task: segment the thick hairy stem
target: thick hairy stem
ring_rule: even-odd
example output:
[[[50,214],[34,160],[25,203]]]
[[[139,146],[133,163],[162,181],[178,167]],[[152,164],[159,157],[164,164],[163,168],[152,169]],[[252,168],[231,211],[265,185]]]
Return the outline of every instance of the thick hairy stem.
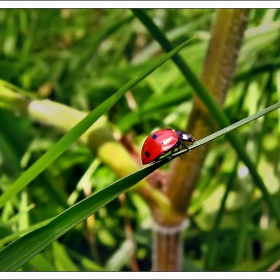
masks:
[[[238,53],[240,49],[244,32],[247,24],[249,9],[224,9],[218,11],[213,25],[211,38],[203,67],[201,79],[204,84],[212,94],[218,103],[222,106],[226,97],[227,92],[229,88],[234,74]],[[179,159],[173,161],[172,170],[170,182],[167,194],[175,208],[183,214],[186,210],[190,199],[208,151],[210,145],[205,145],[192,153],[186,154],[184,162]],[[186,131],[192,134],[196,139],[200,139],[214,132],[217,127],[206,107],[198,97],[195,97],[192,110]]]
[[[233,77],[237,58],[248,19],[249,10],[243,9],[224,9],[218,11],[213,24],[212,33],[202,72],[201,80],[212,94],[218,103],[222,106]],[[170,182],[167,188],[166,193],[174,208],[183,215],[186,211],[193,191],[200,174],[206,156],[209,149],[209,145],[205,145],[190,153],[185,154],[182,161],[180,158],[173,161],[171,168]],[[181,247],[179,238],[179,232],[175,235],[164,235],[160,232],[156,230],[153,251],[153,270],[168,271],[181,270]],[[210,114],[205,106],[198,97],[195,96],[192,110],[186,131],[192,134],[196,139],[200,139],[212,133],[216,130],[216,125]]]

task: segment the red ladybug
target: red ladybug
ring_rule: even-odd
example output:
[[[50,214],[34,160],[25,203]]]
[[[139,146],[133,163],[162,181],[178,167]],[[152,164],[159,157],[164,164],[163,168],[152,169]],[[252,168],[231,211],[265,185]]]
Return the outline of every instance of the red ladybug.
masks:
[[[155,132],[150,135],[145,141],[143,145],[141,153],[141,157],[143,165],[153,162],[158,161],[160,157],[171,151],[170,157],[171,157],[175,149],[180,148],[180,146],[187,148],[183,141],[187,141],[192,144],[193,144],[195,140],[191,134],[186,133],[179,130],[169,129],[163,129]]]

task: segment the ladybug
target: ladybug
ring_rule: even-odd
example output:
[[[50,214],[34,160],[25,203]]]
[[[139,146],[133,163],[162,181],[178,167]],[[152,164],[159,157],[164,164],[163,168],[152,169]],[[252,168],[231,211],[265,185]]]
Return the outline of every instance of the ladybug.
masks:
[[[187,141],[192,144],[193,144],[195,140],[191,134],[186,133],[179,130],[169,129],[163,129],[155,132],[150,135],[145,141],[142,148],[141,154],[142,164],[144,165],[149,163],[158,161],[160,157],[164,156],[167,153],[171,151],[170,158],[175,150],[181,146],[188,148],[183,141]]]

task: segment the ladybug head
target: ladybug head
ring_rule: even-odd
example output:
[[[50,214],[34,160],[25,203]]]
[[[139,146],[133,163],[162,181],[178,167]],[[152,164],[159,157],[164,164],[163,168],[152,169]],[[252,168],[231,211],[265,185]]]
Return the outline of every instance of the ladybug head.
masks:
[[[195,141],[195,139],[191,134],[183,132],[179,130],[176,130],[176,132],[178,136],[179,139],[190,142],[192,145]]]

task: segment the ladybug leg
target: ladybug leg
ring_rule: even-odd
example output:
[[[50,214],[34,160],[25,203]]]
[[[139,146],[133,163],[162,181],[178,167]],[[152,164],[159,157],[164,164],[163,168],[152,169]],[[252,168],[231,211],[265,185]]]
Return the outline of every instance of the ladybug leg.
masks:
[[[174,155],[174,151],[178,148],[179,148],[182,143],[180,140],[179,145],[176,145],[171,151],[171,153],[169,157],[171,160],[173,153]],[[180,155],[181,160],[182,158],[182,156]]]
[[[169,159],[172,159],[172,156],[174,152],[178,147],[179,149],[181,145],[182,146],[186,149],[188,150],[188,148],[185,144],[180,138],[179,141],[179,145],[176,145],[171,151],[171,155],[170,153]],[[180,155],[180,157],[183,161],[182,155]]]
[[[172,158],[172,156],[174,152],[174,149],[172,149],[169,157],[170,161]]]
[[[181,142],[181,145],[185,147],[186,148],[187,148],[183,142]],[[181,160],[183,160],[182,155],[180,155]]]
[[[185,149],[190,150],[188,148],[182,140],[180,140],[180,145],[184,147]],[[183,161],[182,155],[180,155],[180,157]]]
[[[180,141],[182,146],[187,149],[188,149],[188,148],[183,141]]]

